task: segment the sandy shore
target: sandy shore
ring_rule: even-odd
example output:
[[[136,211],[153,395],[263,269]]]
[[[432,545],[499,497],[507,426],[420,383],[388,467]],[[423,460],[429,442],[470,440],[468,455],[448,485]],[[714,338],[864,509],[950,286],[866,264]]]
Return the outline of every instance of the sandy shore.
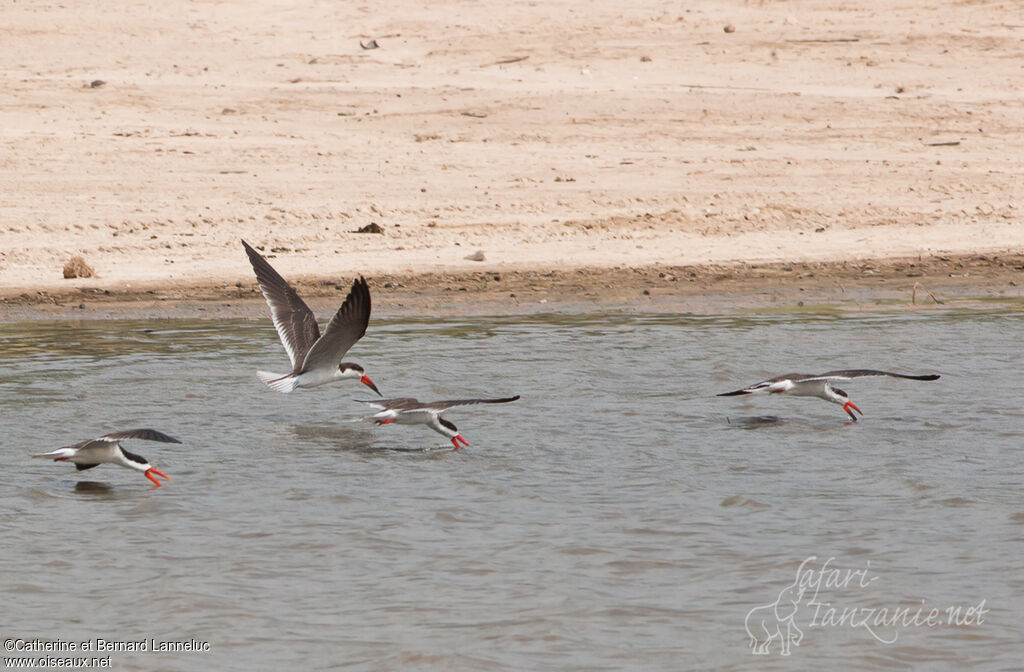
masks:
[[[372,278],[377,305],[431,309],[475,299],[496,307],[552,300],[617,302],[734,293],[776,301],[781,292],[830,292],[886,286],[885,291],[1019,296],[1024,236],[1020,205],[1024,189],[1024,116],[1020,47],[1024,26],[1013,3],[934,6],[922,0],[898,2],[694,2],[683,8],[656,2],[452,3],[431,6],[395,0],[364,7],[347,3],[252,3],[5,5],[0,10],[0,57],[4,58],[0,174],[0,313],[46,315],[124,303],[185,308],[198,300],[241,305],[251,298],[254,283],[239,237],[263,248],[281,273],[331,302],[356,273]],[[82,255],[99,277],[64,280],[61,270],[73,255]],[[374,222],[382,234],[353,233]]]

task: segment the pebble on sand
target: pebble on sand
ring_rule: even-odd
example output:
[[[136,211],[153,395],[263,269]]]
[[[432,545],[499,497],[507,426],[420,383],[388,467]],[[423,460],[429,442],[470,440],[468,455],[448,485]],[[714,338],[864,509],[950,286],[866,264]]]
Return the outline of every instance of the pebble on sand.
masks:
[[[485,261],[485,254],[483,250],[479,250],[474,253],[466,256],[464,258],[471,261],[481,262]]]
[[[95,277],[95,270],[87,264],[82,256],[74,256],[63,266],[63,277],[66,279]]]

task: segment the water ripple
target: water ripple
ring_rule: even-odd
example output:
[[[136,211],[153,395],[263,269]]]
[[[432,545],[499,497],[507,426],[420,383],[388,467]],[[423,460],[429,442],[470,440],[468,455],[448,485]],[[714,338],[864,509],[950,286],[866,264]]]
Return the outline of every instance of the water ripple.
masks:
[[[160,658],[168,669],[286,669],[300,659],[314,669],[673,670],[688,666],[725,670],[843,667],[851,669],[1010,669],[1016,664],[1024,589],[1020,444],[1024,413],[1004,397],[1024,367],[1019,310],[852,315],[824,308],[803,313],[756,313],[713,317],[620,312],[445,321],[426,319],[380,321],[352,351],[387,394],[441,399],[472,394],[522,394],[514,406],[454,409],[451,416],[474,445],[456,454],[444,438],[421,427],[366,425],[352,385],[275,396],[254,378],[255,369],[282,367],[286,359],[269,321],[68,322],[0,325],[2,426],[0,518],[6,541],[0,553],[1,596],[15,636],[208,638],[214,650],[203,658]],[[808,557],[875,576],[869,588],[828,590],[820,598],[851,607],[988,603],[991,619],[980,626],[906,629],[895,644],[881,644],[861,629],[808,627],[792,656],[752,656],[743,622],[750,610],[778,599]],[[787,370],[825,370],[850,365],[943,373],[939,382],[859,381],[847,386],[869,416],[852,426],[838,407],[811,398],[715,398],[718,393]],[[182,445],[130,444],[174,479],[158,490],[137,474],[108,465],[80,475],[69,464],[30,460],[27,455],[130,426],[152,426],[182,438]],[[113,657],[118,669],[152,669],[151,660],[127,654]]]

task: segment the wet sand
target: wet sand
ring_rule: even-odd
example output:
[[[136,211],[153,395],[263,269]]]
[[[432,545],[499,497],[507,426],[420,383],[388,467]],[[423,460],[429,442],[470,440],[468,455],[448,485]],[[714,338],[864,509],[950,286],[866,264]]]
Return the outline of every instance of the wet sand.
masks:
[[[495,315],[602,309],[665,311],[708,314],[767,309],[914,310],[971,306],[998,301],[1011,305],[1024,305],[1024,255],[982,256],[829,263],[785,263],[733,266],[663,266],[535,272],[486,270],[470,273],[383,275],[370,277],[376,317],[439,316],[465,314]],[[137,287],[120,290],[74,288],[61,292],[27,292],[0,298],[0,314],[6,320],[198,317],[223,318],[267,318],[267,309],[254,280],[226,284]],[[349,278],[290,278],[290,282],[324,320],[342,302],[350,284]]]

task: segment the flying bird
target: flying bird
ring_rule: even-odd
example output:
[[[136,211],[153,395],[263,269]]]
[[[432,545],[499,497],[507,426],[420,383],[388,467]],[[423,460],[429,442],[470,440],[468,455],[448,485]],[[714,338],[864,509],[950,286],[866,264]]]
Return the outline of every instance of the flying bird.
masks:
[[[842,406],[853,422],[859,420],[853,411],[864,415],[862,411],[852,402],[846,392],[832,385],[832,381],[844,381],[864,377],[886,376],[913,380],[930,381],[940,379],[940,374],[919,375],[909,375],[877,370],[858,369],[832,371],[817,375],[792,373],[775,377],[735,391],[720,394],[716,396],[734,396],[762,392],[817,397]]]
[[[421,402],[413,398],[397,398],[373,400],[355,400],[368,404],[380,412],[363,419],[382,425],[394,423],[407,425],[424,424],[451,440],[455,450],[459,450],[464,446],[468,447],[469,443],[459,432],[454,424],[440,415],[453,406],[506,403],[518,400],[521,396],[517,395],[512,397],[492,399],[469,399]]]
[[[257,371],[257,377],[276,392],[289,393],[298,388],[310,388],[341,379],[355,378],[382,396],[361,365],[353,362],[341,361],[350,348],[365,334],[371,311],[371,301],[368,286],[363,276],[353,282],[350,292],[322,334],[312,311],[296,292],[271,266],[262,255],[242,239],[243,245],[251,263],[261,290],[270,309],[272,318],[282,343],[292,363],[292,373],[280,374]]]
[[[127,439],[137,439],[170,443],[181,443],[179,440],[152,429],[134,429],[116,432],[46,453],[31,455],[35,458],[51,458],[55,461],[69,461],[75,464],[79,471],[89,469],[102,464],[116,464],[132,469],[140,471],[159,488],[162,484],[153,475],[155,474],[170,481],[170,476],[151,466],[146,458],[128,451],[121,447],[120,442]]]

